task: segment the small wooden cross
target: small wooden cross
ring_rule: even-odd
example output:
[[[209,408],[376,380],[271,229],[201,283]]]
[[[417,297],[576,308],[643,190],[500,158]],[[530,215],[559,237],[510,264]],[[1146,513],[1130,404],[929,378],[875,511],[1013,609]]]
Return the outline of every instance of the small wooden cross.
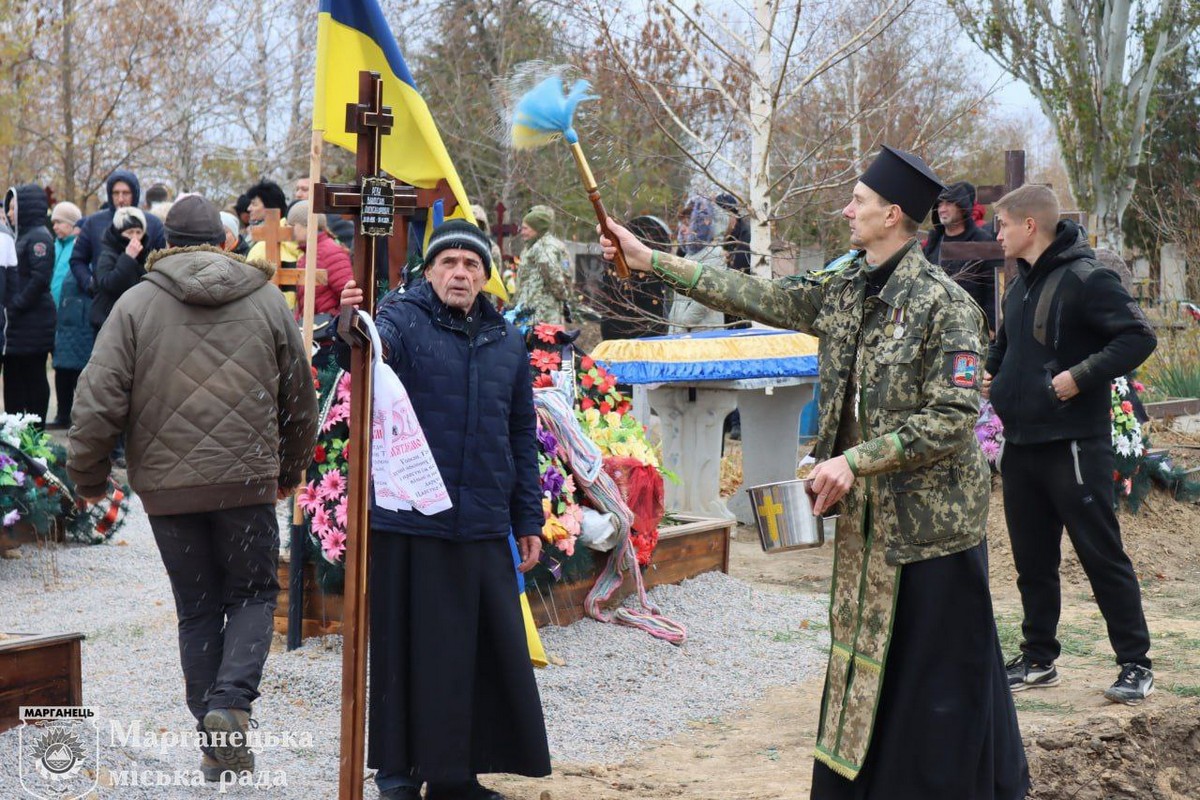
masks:
[[[291,226],[281,220],[281,212],[273,207],[265,210],[266,218],[262,224],[250,228],[251,240],[266,242],[266,260],[276,269],[270,281],[281,289],[298,287],[304,283],[304,270],[292,268],[282,268],[281,255],[281,244],[285,241],[291,241],[293,237]],[[327,285],[327,272],[323,269],[316,269],[316,281],[318,285]]]

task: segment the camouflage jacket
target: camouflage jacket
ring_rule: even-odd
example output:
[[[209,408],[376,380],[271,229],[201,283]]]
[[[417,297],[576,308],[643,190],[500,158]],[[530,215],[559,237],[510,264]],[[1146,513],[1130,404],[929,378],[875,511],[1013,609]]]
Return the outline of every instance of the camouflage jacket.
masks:
[[[570,256],[562,242],[549,234],[544,234],[526,247],[522,254],[518,272],[517,289],[514,306],[523,310],[525,316],[533,321],[560,325],[564,324],[564,304],[568,301],[570,288],[567,269],[570,263]]]
[[[923,257],[919,247],[910,247],[877,297],[866,297],[867,265],[861,251],[824,270],[772,281],[727,270],[711,270],[671,255],[658,255],[656,270],[675,289],[712,307],[777,327],[798,330],[819,337],[819,381],[821,397],[818,440],[812,455],[821,460],[834,456],[837,433],[851,384],[861,443],[844,452],[856,476],[865,480],[878,528],[889,532],[886,557],[891,565],[909,563],[965,550],[983,540],[990,487],[989,469],[974,434],[987,335],[983,314],[965,291]]]

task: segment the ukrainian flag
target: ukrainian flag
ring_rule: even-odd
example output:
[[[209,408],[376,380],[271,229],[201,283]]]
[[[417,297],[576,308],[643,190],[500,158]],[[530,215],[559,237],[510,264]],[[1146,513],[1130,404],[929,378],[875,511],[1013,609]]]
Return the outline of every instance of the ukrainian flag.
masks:
[[[446,180],[458,203],[457,209],[448,216],[464,218],[475,223],[467,196],[435,123],[418,89],[376,0],[320,0],[314,99],[314,130],[321,131],[325,141],[354,152],[357,140],[356,134],[345,131],[346,104],[358,102],[358,75],[361,70],[377,71],[382,77],[384,105],[391,105],[395,120],[390,134],[382,138],[380,160],[382,169],[397,179],[421,188],[433,188],[441,178]],[[485,290],[507,301],[508,295],[500,278],[501,269],[495,268]]]

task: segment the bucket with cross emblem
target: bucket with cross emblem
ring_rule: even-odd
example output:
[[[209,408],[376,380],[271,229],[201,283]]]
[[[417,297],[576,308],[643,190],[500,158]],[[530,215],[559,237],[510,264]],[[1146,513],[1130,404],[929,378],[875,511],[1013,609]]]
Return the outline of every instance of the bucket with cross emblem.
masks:
[[[813,500],[809,492],[809,480],[791,480],[747,488],[755,516],[762,548],[766,553],[771,554],[821,546],[826,541],[825,527],[827,523],[832,527],[836,515],[818,516],[813,513]]]

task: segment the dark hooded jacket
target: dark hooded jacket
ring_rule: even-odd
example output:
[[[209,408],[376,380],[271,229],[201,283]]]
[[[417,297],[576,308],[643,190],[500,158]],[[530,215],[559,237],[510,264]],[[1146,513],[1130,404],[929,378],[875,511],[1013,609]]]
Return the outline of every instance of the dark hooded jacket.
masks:
[[[466,316],[444,305],[427,281],[400,295],[391,295],[380,306],[375,317],[387,360],[406,388],[454,507],[427,517],[418,511],[394,512],[371,505],[372,528],[393,533],[436,537],[460,541],[507,537],[511,530],[517,537],[540,534],[544,523],[537,459],[536,426],[528,352],[520,334],[486,301],[478,299],[476,315]],[[347,366],[349,350],[340,342],[334,349],[341,363]]]
[[[1019,259],[1018,274],[1005,294],[1003,323],[989,351],[986,370],[994,376],[990,394],[993,405],[1004,426],[1005,440],[1020,445],[1111,435],[1111,381],[1134,370],[1153,352],[1157,340],[1143,312],[1123,287],[1117,274],[1099,264],[1082,228],[1072,221],[1059,222],[1053,243],[1032,266]],[[1066,402],[1059,401],[1051,385],[1054,375],[1069,369],[1080,393]]]
[[[311,461],[317,430],[317,401],[300,334],[280,290],[269,282],[270,266],[250,263],[208,245],[167,250],[148,259],[146,277],[121,297],[101,331],[77,389],[69,439],[68,473],[85,497],[102,493],[110,471],[109,455],[123,431],[126,436],[130,483],[150,515],[194,513],[275,502],[278,489],[297,487]]]
[[[90,311],[90,318],[93,329],[99,330],[104,324],[117,300],[140,280],[145,273],[145,266],[149,253],[145,246],[136,258],[130,257],[125,251],[129,241],[110,225],[104,233],[101,251],[92,280],[93,300]],[[152,215],[146,215],[148,220]]]
[[[952,202],[963,211],[965,230],[957,235],[948,235],[934,208],[933,216],[935,223],[933,232],[923,247],[925,257],[930,263],[940,265],[949,277],[964,288],[984,311],[988,321],[989,330],[995,330],[995,271],[1003,265],[1003,259],[973,260],[947,260],[939,258],[942,242],[992,242],[996,239],[991,233],[979,227],[974,220],[973,212],[976,195],[975,187],[967,181],[960,181],[950,185],[938,198],[939,202],[946,201]]]
[[[103,250],[105,232],[111,228],[115,209],[110,203],[106,203],[100,210],[84,218],[79,224],[80,230],[70,262],[72,272],[81,286],[87,286],[94,292],[91,282]],[[147,214],[147,233],[144,243],[146,253],[166,248],[163,223],[154,214]],[[111,198],[113,185],[117,182],[123,182],[131,187],[134,206],[140,205],[140,184],[135,174],[126,170],[115,170],[106,181],[106,191]]]
[[[25,184],[8,190],[4,199],[5,215],[15,199],[17,206],[15,241],[18,267],[8,270],[4,303],[7,317],[3,353],[7,355],[33,355],[50,353],[53,349],[55,329],[55,306],[50,288],[55,258],[54,237],[47,226],[48,203],[44,190],[36,184]]]

